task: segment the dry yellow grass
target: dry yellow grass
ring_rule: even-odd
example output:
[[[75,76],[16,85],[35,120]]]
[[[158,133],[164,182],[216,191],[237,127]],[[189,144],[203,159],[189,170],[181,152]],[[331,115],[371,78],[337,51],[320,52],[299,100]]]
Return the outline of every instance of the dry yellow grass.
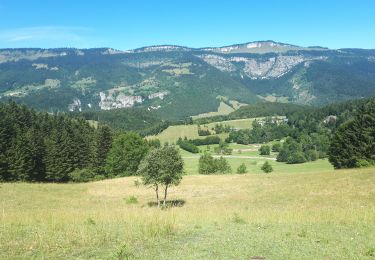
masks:
[[[252,256],[261,254],[269,259],[300,259],[305,257],[309,259],[350,259],[354,256],[363,257],[370,255],[375,237],[375,168],[367,169],[313,172],[201,176],[185,176],[181,185],[170,190],[169,200],[183,200],[185,205],[162,210],[147,205],[155,199],[153,191],[142,186],[135,186],[136,177],[122,178],[84,184],[4,184],[0,186],[1,207],[0,258],[92,258],[183,259],[248,259]],[[127,198],[136,196],[138,204],[127,204]]]

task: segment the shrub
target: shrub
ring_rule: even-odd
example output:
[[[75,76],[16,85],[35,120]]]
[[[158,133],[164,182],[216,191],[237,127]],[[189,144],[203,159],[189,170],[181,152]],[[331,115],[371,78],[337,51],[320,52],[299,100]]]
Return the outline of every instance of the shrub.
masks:
[[[195,139],[189,140],[189,142],[197,146],[204,145],[219,144],[221,139],[217,136],[207,136],[206,138],[202,139]]]
[[[259,150],[261,156],[262,155],[270,155],[270,147],[267,145],[262,145]]]
[[[138,203],[138,199],[134,196],[130,196],[129,198],[126,198],[126,203],[129,204],[137,204]]]
[[[78,169],[68,174],[71,181],[76,182],[88,182],[94,180],[96,176],[94,171],[93,171],[90,169]]]
[[[269,173],[273,171],[272,165],[267,161],[262,165],[261,169],[266,173]]]
[[[309,150],[308,149],[305,153],[305,156],[308,161],[316,161],[319,157],[319,155],[317,151],[312,149]]]
[[[279,142],[272,145],[272,152],[280,152],[281,148],[281,144]]]
[[[197,146],[192,143],[188,142],[190,141],[181,140],[179,139],[177,143],[181,149],[182,149],[189,152],[194,153],[199,153],[199,150]]]
[[[215,153],[220,154],[228,155],[232,154],[233,149],[229,148],[229,144],[225,142],[221,141],[220,140],[219,146],[214,148]]]
[[[211,135],[210,131],[208,129],[204,129],[198,128],[198,135],[201,136],[207,136]]]
[[[216,172],[217,171],[216,167],[215,160],[210,154],[207,153],[200,157],[199,162],[199,173],[202,174],[212,174]]]
[[[199,162],[199,173],[202,174],[229,173],[231,173],[231,168],[229,164],[225,158],[221,157],[218,159],[213,158],[211,155],[207,153],[200,157]]]
[[[288,156],[287,163],[289,164],[293,164],[302,163],[306,162],[306,159],[303,153],[301,152],[295,152],[293,153]]]
[[[227,173],[231,173],[232,171],[230,166],[228,162],[225,158],[221,157],[218,159],[216,159],[214,160],[216,164],[216,168],[218,173],[223,173],[221,174]]]
[[[243,174],[247,172],[247,168],[245,164],[243,162],[237,169],[237,173],[239,174]]]

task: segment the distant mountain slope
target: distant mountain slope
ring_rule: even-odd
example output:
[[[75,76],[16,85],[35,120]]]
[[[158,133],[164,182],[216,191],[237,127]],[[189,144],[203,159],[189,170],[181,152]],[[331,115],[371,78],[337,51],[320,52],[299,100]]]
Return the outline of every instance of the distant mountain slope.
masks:
[[[289,102],[306,105],[319,105],[337,101],[371,96],[375,95],[375,50],[348,49],[332,50],[320,47],[303,47],[270,41],[261,41],[215,48],[192,48],[170,45],[145,47],[128,51],[121,51],[108,48],[88,49],[0,49],[0,100],[13,99],[46,111],[63,110],[69,111],[108,110],[119,108],[141,106],[168,119],[177,119],[207,112],[216,111],[220,103],[219,96],[249,104],[264,100],[274,102]]]

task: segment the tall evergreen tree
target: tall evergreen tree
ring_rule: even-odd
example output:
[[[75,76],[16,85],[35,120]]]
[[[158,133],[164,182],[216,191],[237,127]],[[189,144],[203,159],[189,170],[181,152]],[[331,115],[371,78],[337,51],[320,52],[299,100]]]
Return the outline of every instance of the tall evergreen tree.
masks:
[[[375,164],[375,99],[372,99],[360,109],[358,113],[353,120],[348,121],[339,127],[331,142],[329,152],[329,160],[335,168],[351,168],[372,165],[370,164]]]

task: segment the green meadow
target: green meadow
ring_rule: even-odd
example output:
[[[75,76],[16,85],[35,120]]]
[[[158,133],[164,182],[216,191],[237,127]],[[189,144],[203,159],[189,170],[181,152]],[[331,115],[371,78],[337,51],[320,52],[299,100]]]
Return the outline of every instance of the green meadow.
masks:
[[[31,258],[62,259],[80,258],[111,259],[372,259],[375,255],[375,168],[368,168],[349,170],[334,170],[326,160],[291,165],[275,162],[271,156],[267,159],[227,158],[234,171],[243,161],[248,169],[248,174],[198,175],[198,156],[183,152],[186,173],[180,186],[171,188],[169,198],[171,206],[163,210],[153,207],[154,193],[152,189],[139,185],[140,177],[127,177],[80,184],[3,183],[0,187],[1,206],[0,243],[0,258],[15,259]],[[274,168],[273,173],[265,174],[259,169],[264,160],[269,160]]]

